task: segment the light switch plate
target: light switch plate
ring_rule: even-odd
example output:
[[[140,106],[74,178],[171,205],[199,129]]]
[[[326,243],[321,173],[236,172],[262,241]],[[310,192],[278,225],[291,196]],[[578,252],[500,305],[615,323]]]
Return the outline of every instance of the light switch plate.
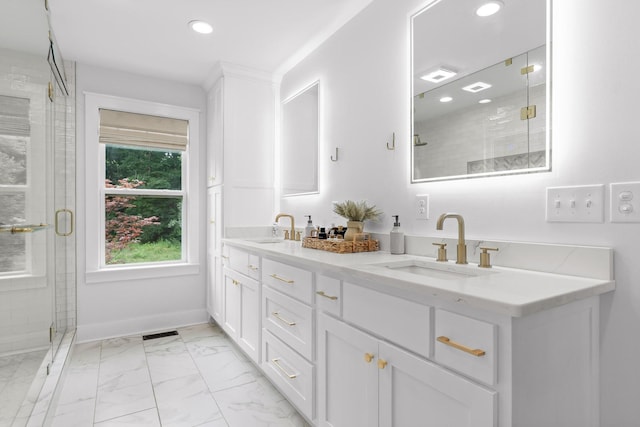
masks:
[[[610,184],[611,197],[610,198],[610,222],[640,222],[640,182],[628,182],[626,183],[614,183]]]
[[[429,220],[429,194],[418,194],[415,198],[414,208],[415,214],[415,220]]]
[[[546,221],[548,222],[602,223],[604,219],[604,184],[598,185],[579,186],[563,187],[548,187],[546,201]]]

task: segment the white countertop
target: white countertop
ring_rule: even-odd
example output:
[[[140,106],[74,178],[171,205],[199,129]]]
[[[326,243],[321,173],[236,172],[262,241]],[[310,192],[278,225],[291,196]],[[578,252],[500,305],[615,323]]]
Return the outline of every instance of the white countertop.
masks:
[[[339,254],[301,247],[301,242],[285,241],[266,243],[241,239],[223,239],[225,244],[242,248],[277,261],[294,264],[320,273],[338,275],[345,280],[364,281],[371,282],[376,289],[395,295],[407,297],[443,298],[447,300],[501,314],[519,317],[615,290],[615,281],[611,280],[581,277],[502,267],[482,269],[475,264],[457,265],[453,262],[439,263],[433,258],[409,255],[393,255],[384,251],[349,254]],[[449,267],[457,271],[480,275],[445,278],[418,275],[386,267],[384,263],[395,263],[415,260],[438,268]]]

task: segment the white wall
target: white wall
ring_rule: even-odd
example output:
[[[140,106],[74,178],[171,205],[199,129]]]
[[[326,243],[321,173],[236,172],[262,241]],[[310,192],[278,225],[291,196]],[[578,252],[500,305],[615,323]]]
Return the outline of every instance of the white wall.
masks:
[[[93,166],[85,163],[84,137],[85,133],[84,114],[84,91],[192,108],[200,109],[200,152],[205,154],[206,116],[206,100],[204,90],[200,87],[105,69],[79,63],[77,67],[77,177],[78,211],[77,215],[78,245],[78,282],[77,286],[78,310],[78,339],[82,341],[164,329],[192,323],[205,322],[208,318],[205,307],[206,245],[205,238],[199,242],[199,270],[197,274],[181,276],[96,283],[86,283],[86,238],[85,223],[87,215],[98,215],[97,208],[86,205],[86,169]],[[199,220],[200,234],[204,236],[206,195],[204,181],[206,156],[202,154],[199,158],[199,170],[200,194],[195,195],[199,199]]]
[[[601,426],[632,426],[640,417],[640,370],[637,366],[640,344],[637,333],[640,320],[640,224],[616,224],[606,221],[600,224],[555,224],[545,222],[545,187],[556,186],[640,181],[640,151],[636,104],[640,94],[637,71],[640,66],[640,39],[633,30],[640,12],[640,2],[624,0],[613,6],[603,1],[556,0],[553,10],[554,31],[553,84],[553,172],[546,173],[419,184],[409,184],[410,126],[409,15],[420,7],[424,0],[375,0],[370,6],[284,76],[280,93],[284,99],[315,80],[320,80],[322,107],[320,177],[320,194],[281,200],[281,210],[296,215],[300,222],[305,214],[311,214],[318,226],[340,221],[331,212],[331,200],[366,198],[386,212],[382,223],[365,225],[371,231],[387,231],[392,227],[391,215],[399,214],[405,232],[409,234],[454,237],[455,226],[445,226],[445,232],[436,232],[434,218],[442,212],[457,211],[465,216],[468,238],[610,246],[615,249],[615,274],[617,290],[601,299]],[[431,221],[417,221],[412,218],[413,196],[421,193],[430,193]],[[396,151],[388,151],[385,144],[390,141],[392,132],[396,132]],[[335,164],[328,159],[338,145],[341,158]]]

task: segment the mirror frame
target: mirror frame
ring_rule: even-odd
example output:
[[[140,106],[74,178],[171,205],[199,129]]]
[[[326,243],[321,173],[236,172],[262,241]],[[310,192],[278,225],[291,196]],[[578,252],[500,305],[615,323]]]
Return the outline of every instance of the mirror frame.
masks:
[[[553,0],[540,0],[545,2],[545,40],[546,49],[545,58],[547,66],[547,73],[545,93],[546,122],[545,127],[545,165],[540,167],[521,169],[444,176],[429,178],[416,178],[414,165],[415,161],[414,149],[419,145],[415,144],[414,99],[414,80],[415,76],[414,63],[414,19],[442,1],[457,1],[455,0],[430,0],[409,16],[410,42],[410,62],[409,66],[410,74],[410,138],[409,142],[411,149],[409,170],[411,184],[475,178],[544,172],[550,172],[552,162],[551,143],[552,115],[552,33],[552,12]],[[496,64],[488,64],[485,66],[489,67]]]
[[[280,189],[281,197],[290,197],[314,194],[318,194],[320,191],[319,184],[320,180],[319,173],[320,144],[321,128],[321,103],[320,80],[315,80],[285,99],[281,103],[281,133],[280,156]],[[314,152],[315,156],[313,164],[313,168],[315,172],[315,188],[308,191],[293,192],[285,194],[284,170],[283,165],[285,162],[284,154],[286,149],[285,130],[286,123],[285,110],[286,105],[303,95],[313,88],[317,90],[316,119],[317,132],[315,141],[316,145]]]

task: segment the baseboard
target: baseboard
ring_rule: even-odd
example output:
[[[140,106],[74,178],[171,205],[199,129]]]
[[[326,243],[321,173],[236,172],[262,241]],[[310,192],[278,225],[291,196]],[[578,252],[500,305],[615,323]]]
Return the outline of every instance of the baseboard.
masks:
[[[207,322],[210,317],[205,309],[198,309],[176,312],[164,313],[151,316],[123,319],[111,322],[107,322],[84,325],[78,324],[77,329],[77,342],[81,343],[111,338],[156,332],[169,329]]]

